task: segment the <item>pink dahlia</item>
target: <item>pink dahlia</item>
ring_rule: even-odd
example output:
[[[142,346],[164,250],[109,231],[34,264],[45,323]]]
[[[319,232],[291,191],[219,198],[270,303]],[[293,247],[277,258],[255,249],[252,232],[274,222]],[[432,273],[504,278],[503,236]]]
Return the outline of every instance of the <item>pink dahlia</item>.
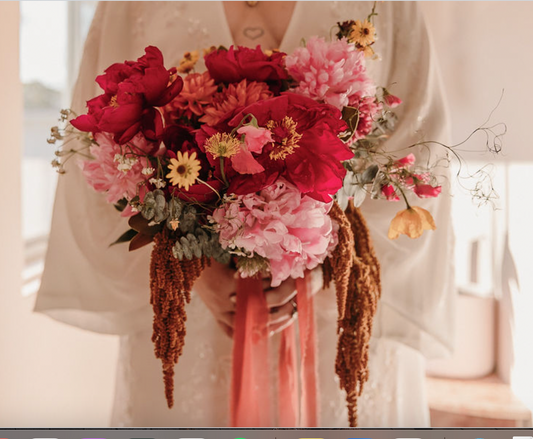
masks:
[[[302,196],[297,187],[281,178],[272,185],[259,192],[237,197],[236,200],[228,202],[214,212],[212,218],[219,233],[222,246],[230,249],[237,254],[245,254],[250,257],[258,255],[269,261],[273,287],[279,286],[285,279],[303,277],[305,269],[311,270],[321,264],[337,245],[337,224],[332,221],[328,214],[331,204],[318,201],[308,196]],[[244,277],[248,273],[242,273]]]
[[[205,115],[199,120],[211,126],[216,125],[230,113],[239,108],[250,105],[258,101],[268,99],[273,96],[266,83],[258,82],[250,82],[245,79],[237,84],[231,84],[221,92],[214,94],[211,105],[205,108]]]
[[[199,116],[203,116],[205,107],[211,103],[212,96],[216,93],[217,87],[207,71],[203,74],[197,73],[190,74],[186,76],[183,82],[183,88],[180,94],[172,101],[164,107],[165,118],[169,123],[182,117],[190,118],[194,115]]]
[[[345,38],[331,42],[326,42],[324,38],[313,37],[308,40],[306,47],[296,49],[292,55],[288,55],[284,60],[289,73],[298,83],[295,92],[332,105],[340,109],[348,105],[354,95],[363,96],[375,96],[376,88],[366,71],[365,56],[363,52],[357,50],[353,44],[349,44]]]
[[[98,192],[107,192],[106,200],[113,204],[124,198],[129,200],[138,194],[138,184],[152,177],[145,171],[150,168],[149,162],[144,155],[149,153],[154,148],[154,144],[150,142],[140,133],[135,136],[125,145],[120,145],[113,140],[113,135],[108,133],[95,133],[95,139],[98,144],[90,147],[90,152],[94,159],[90,160],[84,160],[81,164],[82,171],[88,183]]]

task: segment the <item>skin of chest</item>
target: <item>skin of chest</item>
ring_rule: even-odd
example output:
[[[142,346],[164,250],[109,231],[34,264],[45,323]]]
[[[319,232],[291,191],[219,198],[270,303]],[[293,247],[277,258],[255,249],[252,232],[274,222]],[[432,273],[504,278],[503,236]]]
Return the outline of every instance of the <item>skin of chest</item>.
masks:
[[[224,3],[224,8],[228,24],[231,31],[234,43],[242,46],[254,47],[260,44],[264,50],[279,48],[288,27],[290,23],[296,2],[288,1],[267,1],[259,2],[254,6],[249,6],[246,1],[240,2],[229,1]]]

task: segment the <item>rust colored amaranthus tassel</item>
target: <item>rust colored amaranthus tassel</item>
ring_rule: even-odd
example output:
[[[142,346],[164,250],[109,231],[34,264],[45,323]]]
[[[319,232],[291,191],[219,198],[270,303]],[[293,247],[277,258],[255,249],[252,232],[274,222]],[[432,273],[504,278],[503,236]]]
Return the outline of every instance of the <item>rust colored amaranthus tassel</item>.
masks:
[[[339,315],[338,330],[339,336],[336,363],[336,372],[340,379],[340,385],[346,392],[349,422],[351,427],[357,427],[357,401],[368,378],[368,352],[373,320],[377,307],[377,302],[381,294],[380,267],[374,252],[366,223],[359,210],[351,202],[345,212],[335,203],[329,214],[339,225],[339,243],[334,254],[324,265],[324,284],[326,288],[334,280],[336,291]]]
[[[154,311],[153,330],[152,340],[155,345],[155,355],[162,360],[166,399],[169,408],[173,407],[174,373],[174,366],[178,361],[183,349],[186,330],[185,326],[186,318],[185,304],[190,302],[190,292],[195,281],[200,275],[208,262],[205,257],[181,261],[173,257],[172,248],[175,240],[170,239],[168,231],[164,230],[154,237],[155,244],[151,255],[150,276],[151,302]]]

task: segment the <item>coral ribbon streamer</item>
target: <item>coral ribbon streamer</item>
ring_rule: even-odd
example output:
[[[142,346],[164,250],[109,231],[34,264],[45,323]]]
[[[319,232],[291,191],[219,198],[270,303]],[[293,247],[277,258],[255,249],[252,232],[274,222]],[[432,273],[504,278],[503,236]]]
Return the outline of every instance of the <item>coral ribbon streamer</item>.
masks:
[[[293,323],[281,332],[280,353],[278,365],[279,377],[278,397],[279,415],[279,427],[286,428],[293,428],[298,426],[298,413],[299,409],[298,390],[297,357],[295,327]]]
[[[239,278],[237,285],[237,299],[234,332],[232,378],[230,406],[230,422],[233,427],[271,427],[269,374],[268,361],[268,308],[262,288],[262,278]]]
[[[239,279],[237,289],[237,303],[234,338],[231,397],[230,406],[232,427],[274,427],[274,422],[271,417],[269,391],[268,338],[267,328],[268,318],[268,310],[260,278]],[[307,272],[304,279],[296,279],[300,350],[300,371],[301,399],[298,398],[298,380],[297,345],[294,325],[289,326],[281,333],[280,352],[278,365],[279,377],[278,404],[279,409],[278,422],[280,427],[318,427],[318,391],[316,345],[316,336],[312,293],[309,284],[309,276]]]
[[[314,318],[314,308],[312,292],[310,285],[310,277],[307,271],[305,277],[296,279],[297,292],[297,300],[301,356],[301,388],[300,427],[305,428],[318,427],[318,382],[317,359],[317,342]]]

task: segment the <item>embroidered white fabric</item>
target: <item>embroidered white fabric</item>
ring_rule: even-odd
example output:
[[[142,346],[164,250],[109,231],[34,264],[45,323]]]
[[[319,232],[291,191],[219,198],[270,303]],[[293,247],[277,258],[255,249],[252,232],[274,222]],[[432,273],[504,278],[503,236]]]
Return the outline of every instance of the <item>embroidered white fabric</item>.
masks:
[[[188,307],[188,330],[185,351],[176,369],[176,407],[170,411],[165,406],[159,362],[153,356],[148,275],[150,247],[128,253],[126,246],[108,246],[127,229],[126,221],[98,194],[89,188],[76,165],[70,161],[66,174],[59,179],[50,240],[43,280],[34,309],[63,322],[94,331],[121,335],[115,407],[112,422],[114,426],[226,426],[231,341],[219,331],[207,309],[196,295]],[[431,211],[439,228],[417,240],[403,238],[393,242],[386,237],[389,222],[401,205],[383,201],[367,201],[362,205],[382,267],[383,294],[376,318],[370,363],[370,377],[360,403],[360,426],[379,427],[422,427],[430,425],[424,387],[424,358],[446,355],[451,350],[453,306],[452,234],[448,191],[445,187],[439,199],[417,200],[417,204]],[[139,57],[148,44],[161,48],[168,66],[177,64],[185,51],[217,45],[231,46],[232,40],[222,2],[100,2],[88,36],[71,107],[79,114],[84,111],[85,101],[101,92],[93,79],[112,63]],[[387,86],[405,101],[398,109],[400,122],[387,144],[391,151],[398,150],[398,157],[414,151],[420,161],[428,158],[426,149],[400,150],[421,139],[447,141],[447,123],[443,96],[427,32],[418,6],[411,2],[379,2],[376,22],[379,38],[375,47],[382,59],[368,64],[378,84]],[[338,389],[333,367],[336,347],[335,304],[331,290],[317,293],[316,315],[319,334],[322,427],[346,426],[344,396]],[[373,2],[298,2],[280,48],[288,52],[299,45],[302,37],[318,34],[327,37],[334,22],[365,17],[371,9]],[[432,161],[441,152],[432,148]]]

